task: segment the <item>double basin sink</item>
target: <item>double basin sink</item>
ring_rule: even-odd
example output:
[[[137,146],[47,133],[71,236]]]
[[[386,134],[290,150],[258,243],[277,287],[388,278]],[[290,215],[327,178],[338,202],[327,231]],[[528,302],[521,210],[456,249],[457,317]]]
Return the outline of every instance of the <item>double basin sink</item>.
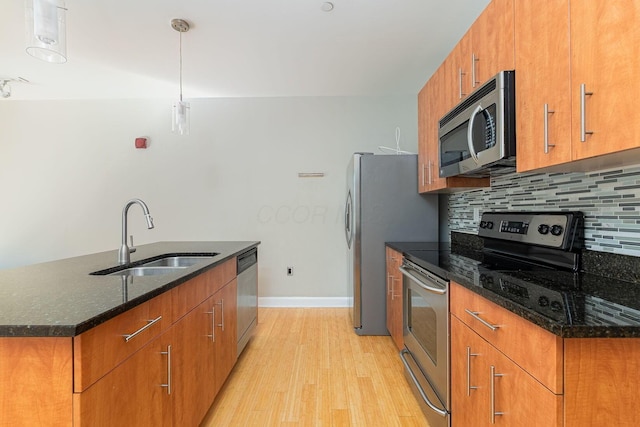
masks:
[[[124,265],[110,268],[90,273],[92,275],[129,276],[152,276],[175,273],[202,262],[210,260],[215,257],[219,253],[206,253],[204,254],[169,254],[157,256],[149,259],[136,262],[135,265]]]

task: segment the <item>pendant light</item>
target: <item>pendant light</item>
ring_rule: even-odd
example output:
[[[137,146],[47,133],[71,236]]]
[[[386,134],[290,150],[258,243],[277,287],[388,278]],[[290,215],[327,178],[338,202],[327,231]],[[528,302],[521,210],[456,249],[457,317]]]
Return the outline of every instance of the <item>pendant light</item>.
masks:
[[[171,19],[171,27],[180,33],[180,48],[179,52],[180,62],[180,90],[179,101],[174,102],[173,106],[172,123],[172,132],[182,135],[188,135],[190,126],[190,106],[188,102],[183,101],[182,84],[182,33],[187,32],[190,28],[188,23],[182,19]]]
[[[29,55],[47,62],[54,63],[64,63],[67,61],[66,52],[66,9],[64,4],[64,0],[26,0],[26,7],[25,11],[27,35],[27,44],[26,51]]]

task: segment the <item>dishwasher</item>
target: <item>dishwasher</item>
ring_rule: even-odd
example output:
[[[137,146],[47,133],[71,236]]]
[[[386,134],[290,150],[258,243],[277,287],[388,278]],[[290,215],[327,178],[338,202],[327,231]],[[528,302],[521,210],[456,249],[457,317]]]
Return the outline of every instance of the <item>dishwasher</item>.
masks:
[[[238,339],[237,346],[237,355],[239,356],[244,349],[254,333],[257,323],[258,297],[257,256],[257,248],[253,248],[237,256],[237,335]]]

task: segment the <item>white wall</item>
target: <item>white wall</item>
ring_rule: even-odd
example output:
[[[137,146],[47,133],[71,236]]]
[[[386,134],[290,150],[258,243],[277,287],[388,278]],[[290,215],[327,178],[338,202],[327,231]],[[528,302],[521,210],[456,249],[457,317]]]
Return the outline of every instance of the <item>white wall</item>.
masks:
[[[342,217],[347,164],[353,151],[377,151],[377,145],[395,146],[395,127],[402,128],[401,148],[417,151],[416,96],[391,97],[206,99],[192,101],[191,136],[181,137],[170,134],[170,100],[72,101],[1,101],[0,109],[0,269],[108,250],[116,250],[120,243],[121,209],[128,198],[139,197],[147,202],[157,227],[148,231],[138,206],[131,207],[128,228],[138,244],[167,240],[260,240],[260,292],[262,297],[299,296],[345,297],[346,293],[346,264]],[[150,137],[149,149],[135,150],[134,139],[141,136]],[[325,172],[325,178],[298,178],[297,172]],[[286,277],[286,266],[294,266],[294,276]]]

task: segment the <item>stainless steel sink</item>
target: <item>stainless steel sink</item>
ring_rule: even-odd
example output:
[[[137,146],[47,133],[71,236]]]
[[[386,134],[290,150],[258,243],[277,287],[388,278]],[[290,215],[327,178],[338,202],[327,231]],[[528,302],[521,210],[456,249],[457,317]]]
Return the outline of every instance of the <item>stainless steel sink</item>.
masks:
[[[92,272],[91,275],[110,276],[151,276],[175,273],[202,262],[206,262],[211,260],[220,253],[210,252],[208,253],[175,253],[157,256],[152,259],[138,261],[132,264],[108,268],[103,270]]]
[[[203,261],[209,260],[215,257],[213,256],[196,256],[190,255],[188,256],[171,256],[164,258],[159,259],[142,264],[142,266],[147,267],[189,267]]]
[[[152,276],[175,273],[184,270],[187,266],[139,266],[137,267],[133,267],[121,270],[108,274],[110,276]]]

